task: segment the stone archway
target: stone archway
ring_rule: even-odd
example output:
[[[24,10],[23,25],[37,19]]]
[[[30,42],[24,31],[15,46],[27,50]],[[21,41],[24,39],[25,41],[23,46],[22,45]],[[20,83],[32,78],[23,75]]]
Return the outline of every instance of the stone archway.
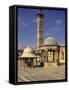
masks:
[[[64,51],[62,49],[60,52],[60,59],[63,60],[64,60]]]
[[[47,54],[47,62],[52,62],[50,63],[54,62],[54,50],[50,49],[48,49]]]

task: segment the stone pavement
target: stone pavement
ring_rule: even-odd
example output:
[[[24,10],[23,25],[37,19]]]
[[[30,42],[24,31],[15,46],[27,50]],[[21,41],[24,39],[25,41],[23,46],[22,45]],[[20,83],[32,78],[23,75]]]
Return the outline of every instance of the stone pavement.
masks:
[[[18,64],[18,82],[26,82],[35,81],[48,80],[58,80],[66,78],[65,77],[65,65],[55,66],[46,66],[42,67],[30,68],[25,68],[25,69]]]

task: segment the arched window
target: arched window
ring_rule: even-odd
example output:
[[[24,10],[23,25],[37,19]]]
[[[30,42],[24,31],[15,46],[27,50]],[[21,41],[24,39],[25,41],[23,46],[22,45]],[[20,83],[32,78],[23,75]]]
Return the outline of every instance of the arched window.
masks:
[[[61,60],[64,60],[64,53],[65,52],[61,51]]]

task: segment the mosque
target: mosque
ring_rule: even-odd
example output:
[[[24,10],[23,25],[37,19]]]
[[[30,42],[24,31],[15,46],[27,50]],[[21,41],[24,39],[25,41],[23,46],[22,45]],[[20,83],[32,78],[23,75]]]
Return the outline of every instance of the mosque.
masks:
[[[46,41],[45,39],[43,43],[43,22],[44,14],[43,16],[41,8],[38,12],[37,17],[37,46],[35,50],[29,47],[29,45],[26,49],[25,47],[22,52],[18,52],[19,58],[18,58],[23,66],[24,67],[42,67],[48,65],[58,65],[65,64],[65,45],[59,45],[58,40],[57,42],[55,38],[50,36],[51,37],[46,38]]]

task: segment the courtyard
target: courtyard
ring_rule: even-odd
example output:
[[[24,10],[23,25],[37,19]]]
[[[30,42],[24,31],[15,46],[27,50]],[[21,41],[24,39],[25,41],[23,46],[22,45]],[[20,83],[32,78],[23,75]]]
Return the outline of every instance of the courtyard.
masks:
[[[20,62],[18,62],[18,82],[26,82],[35,81],[48,80],[58,80],[65,79],[65,65],[64,64],[59,66],[55,65],[47,65],[43,67],[34,67],[36,68],[30,67],[32,68],[28,67],[23,68],[20,64]]]

